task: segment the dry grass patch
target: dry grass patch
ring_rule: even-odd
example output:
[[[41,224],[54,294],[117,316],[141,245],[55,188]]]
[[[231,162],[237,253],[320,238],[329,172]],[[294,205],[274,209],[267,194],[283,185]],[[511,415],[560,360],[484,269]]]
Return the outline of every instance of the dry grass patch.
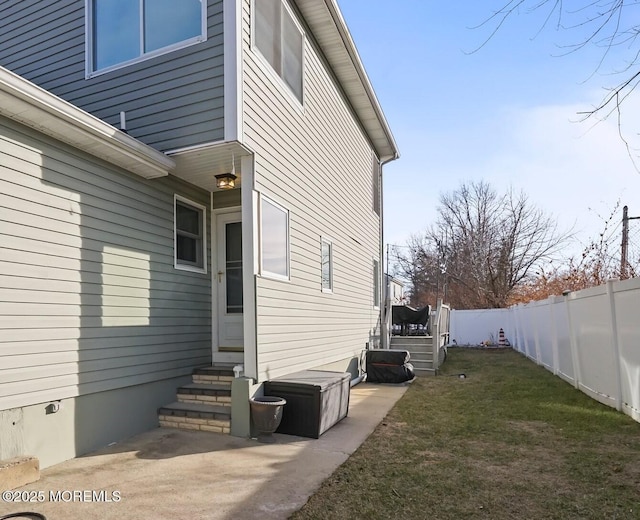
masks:
[[[640,425],[628,417],[598,403],[513,351],[496,351],[452,349],[440,377],[418,379],[383,422],[354,455],[333,474],[293,519],[428,518],[438,519],[485,518],[494,520],[522,518],[585,519],[640,519]],[[463,372],[467,379],[456,377]]]

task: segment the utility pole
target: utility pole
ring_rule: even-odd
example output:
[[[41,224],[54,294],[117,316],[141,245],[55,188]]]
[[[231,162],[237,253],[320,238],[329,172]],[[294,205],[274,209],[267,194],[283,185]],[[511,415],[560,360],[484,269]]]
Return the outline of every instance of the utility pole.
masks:
[[[620,278],[624,280],[628,278],[628,250],[629,228],[629,220],[640,219],[640,217],[628,217],[628,205],[623,207],[622,230],[621,259],[620,272]]]
[[[620,272],[620,278],[623,280],[627,278],[628,249],[628,207],[626,204],[623,208],[622,229],[621,259]]]

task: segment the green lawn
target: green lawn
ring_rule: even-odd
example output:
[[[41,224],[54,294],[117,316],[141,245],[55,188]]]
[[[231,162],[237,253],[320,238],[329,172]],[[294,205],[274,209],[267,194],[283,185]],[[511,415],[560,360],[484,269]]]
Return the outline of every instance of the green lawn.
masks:
[[[354,455],[327,480],[294,519],[391,519],[459,519],[463,518],[512,519],[640,519],[640,424],[625,415],[598,403],[513,350],[449,349],[449,356],[438,377],[417,379],[387,417]]]

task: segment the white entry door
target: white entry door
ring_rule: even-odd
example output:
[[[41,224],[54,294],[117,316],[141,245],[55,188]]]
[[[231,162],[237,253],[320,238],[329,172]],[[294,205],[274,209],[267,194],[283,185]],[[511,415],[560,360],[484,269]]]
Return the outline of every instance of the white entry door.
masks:
[[[242,225],[240,212],[218,214],[217,219],[217,269],[214,274],[217,287],[218,331],[218,349],[222,351],[243,351],[243,280],[242,257]]]

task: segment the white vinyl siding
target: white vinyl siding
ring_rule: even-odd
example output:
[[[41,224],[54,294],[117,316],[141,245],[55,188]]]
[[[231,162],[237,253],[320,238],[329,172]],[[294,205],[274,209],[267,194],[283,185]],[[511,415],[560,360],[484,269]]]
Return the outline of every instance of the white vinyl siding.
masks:
[[[9,409],[181,376],[211,361],[211,285],[207,275],[173,269],[173,204],[176,191],[206,206],[209,195],[173,178],[144,181],[0,117],[0,294],[0,410]]]
[[[377,325],[379,313],[372,305],[371,259],[379,255],[379,218],[372,210],[372,148],[310,38],[306,41],[304,75],[304,111],[300,111],[266,71],[262,59],[250,46],[250,0],[244,0],[243,38],[244,78],[244,143],[256,153],[255,179],[257,191],[271,194],[290,210],[290,284],[262,277],[256,279],[257,312],[258,372],[261,380],[359,356]],[[320,291],[319,239],[330,235],[335,253],[333,265],[333,294]]]

